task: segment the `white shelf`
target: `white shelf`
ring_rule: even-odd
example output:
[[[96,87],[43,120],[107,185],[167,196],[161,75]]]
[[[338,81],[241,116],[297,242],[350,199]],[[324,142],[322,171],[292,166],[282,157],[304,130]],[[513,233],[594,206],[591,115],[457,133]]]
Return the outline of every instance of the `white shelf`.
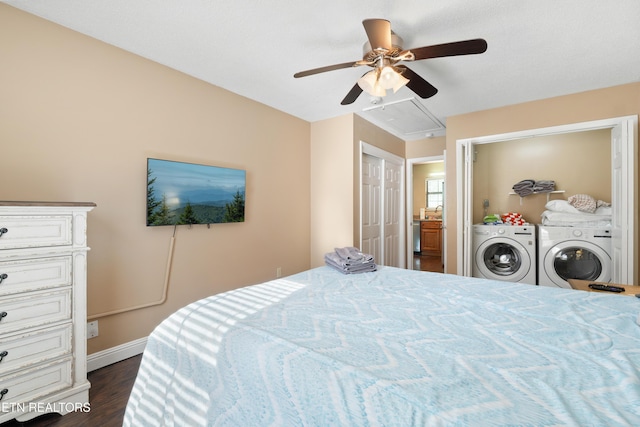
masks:
[[[565,190],[553,190],[555,191],[545,192],[534,192],[526,196],[541,194],[546,194],[547,196],[547,202],[549,202],[549,195],[552,194],[556,194],[565,193]],[[524,204],[523,203],[523,198],[521,195],[520,200],[520,205]],[[509,195],[518,195],[518,194],[514,192],[510,192]]]

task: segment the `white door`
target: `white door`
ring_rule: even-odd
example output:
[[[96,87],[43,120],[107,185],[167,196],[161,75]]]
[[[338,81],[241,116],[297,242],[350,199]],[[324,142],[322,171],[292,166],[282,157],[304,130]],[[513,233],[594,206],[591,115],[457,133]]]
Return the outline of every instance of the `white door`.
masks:
[[[383,200],[384,206],[384,214],[383,218],[384,224],[384,265],[401,267],[400,260],[400,237],[401,233],[400,222],[400,209],[402,185],[402,165],[398,165],[388,161],[384,161],[384,173],[385,177],[384,184],[384,196]]]
[[[361,208],[360,247],[363,252],[373,254],[376,264],[405,268],[404,207],[404,159],[366,143],[361,142]]]
[[[612,204],[613,208],[612,227],[612,261],[613,265],[612,282],[622,284],[634,283],[634,260],[634,238],[636,234],[633,215],[634,209],[635,180],[634,175],[634,161],[637,155],[634,149],[633,138],[634,120],[627,119],[622,121],[611,129],[612,146]]]
[[[361,192],[362,196],[362,212],[361,216],[362,228],[361,236],[362,244],[360,248],[362,252],[373,255],[377,263],[382,263],[381,252],[382,252],[381,237],[382,228],[381,225],[382,204],[381,200],[382,192],[382,159],[367,154],[363,154],[362,159],[362,188]]]
[[[457,152],[456,168],[457,174],[456,179],[458,183],[457,200],[457,215],[458,233],[457,256],[458,261],[457,268],[457,275],[472,276],[472,266],[473,262],[472,253],[473,236],[472,233],[473,165],[473,145],[472,141],[459,141],[456,148]]]

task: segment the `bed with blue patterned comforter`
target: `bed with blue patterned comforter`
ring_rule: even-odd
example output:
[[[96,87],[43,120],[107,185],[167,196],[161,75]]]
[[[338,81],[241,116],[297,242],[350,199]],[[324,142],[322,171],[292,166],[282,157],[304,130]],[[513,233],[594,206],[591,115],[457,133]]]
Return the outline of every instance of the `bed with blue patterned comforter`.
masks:
[[[165,320],[150,336],[125,413],[124,426],[588,426],[640,426],[640,299],[634,297],[536,286],[383,267],[375,272],[347,276],[325,266],[291,276],[213,296],[186,306]]]

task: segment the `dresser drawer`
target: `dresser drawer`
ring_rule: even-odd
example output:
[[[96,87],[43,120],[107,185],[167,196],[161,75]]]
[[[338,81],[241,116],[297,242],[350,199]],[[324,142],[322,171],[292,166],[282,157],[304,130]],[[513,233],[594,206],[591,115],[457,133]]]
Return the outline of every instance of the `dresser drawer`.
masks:
[[[66,325],[37,331],[26,334],[20,334],[5,338],[4,334],[0,341],[0,376],[19,368],[26,368],[37,363],[61,357],[67,354],[71,354],[71,348],[72,326],[70,323]]]
[[[0,404],[21,403],[33,402],[47,395],[72,386],[72,374],[71,370],[72,364],[71,357],[66,359],[24,370],[14,374],[0,377],[0,390],[7,390]]]
[[[64,256],[60,257],[10,261],[0,262],[0,296],[56,287],[71,285],[71,270],[72,260],[71,256]]]
[[[59,321],[71,319],[71,289],[60,290],[62,291],[50,292],[38,292],[30,293],[16,297],[6,297],[0,298],[0,337],[7,333]]]
[[[61,246],[71,245],[72,241],[72,215],[61,215],[59,216],[0,216],[0,230],[4,230],[0,238],[0,250],[5,249],[36,247]]]

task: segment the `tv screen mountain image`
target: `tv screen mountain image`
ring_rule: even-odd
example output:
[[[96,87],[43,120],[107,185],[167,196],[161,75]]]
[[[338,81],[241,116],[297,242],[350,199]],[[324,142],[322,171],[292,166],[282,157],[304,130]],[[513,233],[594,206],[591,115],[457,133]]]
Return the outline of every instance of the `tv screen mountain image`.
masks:
[[[244,170],[175,161],[147,158],[147,201],[146,220],[147,226],[244,222],[246,179],[246,171]]]

